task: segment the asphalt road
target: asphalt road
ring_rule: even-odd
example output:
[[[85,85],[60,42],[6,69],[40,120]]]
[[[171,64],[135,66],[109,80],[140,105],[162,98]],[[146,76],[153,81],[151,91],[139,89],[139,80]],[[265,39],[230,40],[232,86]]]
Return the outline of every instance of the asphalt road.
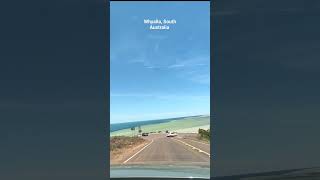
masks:
[[[210,144],[204,142],[198,141],[191,139],[180,139],[183,141],[189,144],[202,150],[208,153],[209,155],[210,153]]]
[[[209,144],[206,144],[192,140],[185,139],[181,136],[173,137],[168,137],[164,134],[152,134],[147,137],[143,137],[151,142],[129,158],[123,163],[128,164],[171,164],[176,165],[174,164],[195,165],[210,165],[210,148]]]

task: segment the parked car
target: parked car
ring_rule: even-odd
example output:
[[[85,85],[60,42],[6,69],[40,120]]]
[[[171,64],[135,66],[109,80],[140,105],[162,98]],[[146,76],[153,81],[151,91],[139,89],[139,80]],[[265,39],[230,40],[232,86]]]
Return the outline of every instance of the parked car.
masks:
[[[142,133],[142,136],[148,136],[149,133]]]

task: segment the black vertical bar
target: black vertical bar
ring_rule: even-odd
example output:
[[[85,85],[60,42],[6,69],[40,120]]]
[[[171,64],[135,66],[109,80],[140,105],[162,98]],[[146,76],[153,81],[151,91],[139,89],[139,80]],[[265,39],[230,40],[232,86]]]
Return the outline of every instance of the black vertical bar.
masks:
[[[106,96],[105,94],[106,100],[106,120],[105,125],[106,123],[105,134],[105,144],[106,142],[105,149],[106,154],[105,161],[105,168],[106,174],[107,179],[110,179],[110,131],[110,2],[109,0],[105,0],[105,6],[106,12],[105,10],[106,21],[105,25],[106,25],[106,51],[106,62],[107,60],[106,67],[106,91],[105,89]]]

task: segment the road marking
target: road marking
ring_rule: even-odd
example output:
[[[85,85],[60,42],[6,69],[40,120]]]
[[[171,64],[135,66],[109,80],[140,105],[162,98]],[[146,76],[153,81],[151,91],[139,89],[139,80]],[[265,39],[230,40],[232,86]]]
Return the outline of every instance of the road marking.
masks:
[[[127,162],[138,154],[152,143],[153,143],[153,139],[150,143],[145,146],[132,156],[125,161],[124,160],[123,164],[127,163]]]
[[[191,147],[192,149],[196,150],[201,153],[203,153],[209,156],[210,158],[210,153],[208,153],[204,151],[189,144],[183,141],[179,140],[175,138],[173,138],[173,139],[182,143],[187,146]]]

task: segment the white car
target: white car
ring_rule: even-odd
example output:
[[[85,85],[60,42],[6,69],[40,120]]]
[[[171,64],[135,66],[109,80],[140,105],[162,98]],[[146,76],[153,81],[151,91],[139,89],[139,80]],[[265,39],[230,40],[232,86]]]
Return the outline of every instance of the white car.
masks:
[[[169,137],[173,137],[177,136],[177,133],[173,132],[169,132],[169,134],[168,132],[166,136]]]

